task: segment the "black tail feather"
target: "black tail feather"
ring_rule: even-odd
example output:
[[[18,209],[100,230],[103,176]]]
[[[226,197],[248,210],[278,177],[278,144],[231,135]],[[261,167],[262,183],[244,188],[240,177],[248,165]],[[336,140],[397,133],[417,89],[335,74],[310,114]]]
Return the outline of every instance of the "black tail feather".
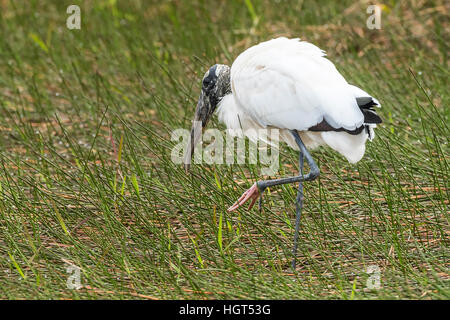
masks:
[[[362,109],[361,107],[361,110],[364,116],[364,123],[367,124],[375,124],[382,123],[382,119],[376,114],[375,110],[371,109],[372,108]]]

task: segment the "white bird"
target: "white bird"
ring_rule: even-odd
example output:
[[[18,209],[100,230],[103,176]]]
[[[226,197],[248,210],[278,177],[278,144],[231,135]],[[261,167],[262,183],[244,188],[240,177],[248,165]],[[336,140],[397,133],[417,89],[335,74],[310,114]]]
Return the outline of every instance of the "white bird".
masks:
[[[363,157],[365,150],[365,142],[374,138],[374,129],[381,120],[372,107],[380,106],[378,101],[360,88],[349,84],[325,56],[325,52],[313,44],[297,39],[288,39],[283,37],[260,43],[246,50],[238,56],[231,66],[217,64],[211,67],[205,74],[202,81],[202,88],[194,119],[200,121],[204,129],[212,114],[217,110],[218,118],[229,128],[245,134],[250,129],[279,129],[279,138],[293,148],[300,150],[300,176],[272,180],[258,181],[237,200],[227,211],[233,211],[251,199],[250,210],[267,187],[289,183],[299,182],[292,268],[294,269],[301,212],[303,201],[303,181],[314,180],[319,174],[319,169],[307,149],[312,149],[323,145],[327,145],[342,155],[351,163],[356,163]],[[195,130],[193,125],[189,146],[185,156],[185,167],[188,171],[195,146],[201,136],[201,130]],[[311,170],[307,175],[303,175],[303,161],[305,157]],[[250,140],[256,138],[249,135]]]

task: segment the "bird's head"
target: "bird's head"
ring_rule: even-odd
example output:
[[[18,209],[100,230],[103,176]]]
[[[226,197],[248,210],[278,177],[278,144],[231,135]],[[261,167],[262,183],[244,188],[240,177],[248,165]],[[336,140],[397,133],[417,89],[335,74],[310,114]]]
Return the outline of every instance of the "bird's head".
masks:
[[[206,126],[212,114],[213,114],[222,98],[231,92],[230,81],[230,67],[226,65],[216,64],[204,74],[202,81],[202,87],[195,114],[189,143],[185,153],[184,165],[187,172],[190,166],[190,163],[194,153],[194,149],[200,138],[203,130]],[[201,122],[201,130],[195,126]]]
[[[216,109],[219,102],[225,95],[231,92],[230,85],[230,67],[219,64],[214,64],[204,75],[202,81],[202,87],[195,114],[194,121],[201,121],[203,129],[205,127],[209,119]]]

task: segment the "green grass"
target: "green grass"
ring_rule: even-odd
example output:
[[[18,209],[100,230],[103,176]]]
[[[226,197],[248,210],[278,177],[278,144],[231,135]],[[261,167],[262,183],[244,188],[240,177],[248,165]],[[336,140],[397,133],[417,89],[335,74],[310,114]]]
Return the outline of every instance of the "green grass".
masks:
[[[381,30],[366,29],[367,4],[350,1],[137,1],[29,1],[0,1],[0,299],[46,299],[150,298],[169,299],[267,299],[446,299],[450,297],[448,248],[449,216],[448,27],[448,8],[443,1],[385,2]],[[242,210],[231,214],[225,211],[259,176],[259,165],[193,165],[191,176],[170,160],[170,151],[176,142],[170,140],[172,129],[190,127],[203,73],[214,63],[231,64],[235,57],[250,45],[281,35],[301,38],[321,46],[349,82],[358,85],[381,100],[383,124],[376,130],[377,138],[367,145],[366,156],[355,166],[325,147],[312,153],[322,171],[319,180],[305,184],[306,200],[302,217],[297,269],[294,274],[290,268],[295,208],[295,186],[282,186],[265,195],[263,212]],[[297,153],[282,147],[279,177],[296,174]],[[66,7],[74,2],[81,6],[82,30],[66,29]],[[72,264],[81,268],[81,290],[67,289],[67,267]],[[381,289],[368,289],[366,269],[376,264],[381,270]],[[210,127],[222,127],[214,120]]]

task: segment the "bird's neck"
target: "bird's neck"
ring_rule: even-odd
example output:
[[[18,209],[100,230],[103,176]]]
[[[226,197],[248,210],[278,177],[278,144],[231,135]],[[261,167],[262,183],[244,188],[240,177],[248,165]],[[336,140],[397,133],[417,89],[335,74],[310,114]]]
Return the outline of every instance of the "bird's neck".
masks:
[[[217,97],[220,99],[227,95],[231,93],[230,71],[230,67],[226,66],[223,66],[227,68],[223,71],[222,71],[218,79],[217,80]]]

